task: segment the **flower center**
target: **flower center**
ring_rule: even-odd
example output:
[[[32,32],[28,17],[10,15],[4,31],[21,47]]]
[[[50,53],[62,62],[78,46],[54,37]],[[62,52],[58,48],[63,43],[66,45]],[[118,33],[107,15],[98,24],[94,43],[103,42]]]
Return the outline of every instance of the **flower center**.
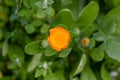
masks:
[[[65,42],[66,41],[64,35],[65,34],[59,34],[54,37],[55,43],[59,45],[60,46],[62,46]]]

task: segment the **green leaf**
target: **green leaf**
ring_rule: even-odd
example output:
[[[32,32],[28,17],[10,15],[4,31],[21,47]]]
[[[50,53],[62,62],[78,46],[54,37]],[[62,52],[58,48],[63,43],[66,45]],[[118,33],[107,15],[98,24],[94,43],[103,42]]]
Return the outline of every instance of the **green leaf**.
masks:
[[[114,34],[120,36],[120,20],[116,22],[116,29],[114,33]]]
[[[0,28],[0,41],[2,37],[2,30]]]
[[[81,33],[79,28],[78,27],[74,27],[73,30],[74,31],[70,31],[71,37],[73,33],[73,36],[77,36],[75,35],[79,36],[80,34]]]
[[[104,56],[104,52],[101,50],[97,48],[93,48],[90,54],[93,60],[95,61],[99,61],[103,60]]]
[[[2,51],[2,55],[5,56],[7,55],[8,49],[8,40],[5,40],[3,44]]]
[[[42,8],[43,6],[43,0],[39,1],[36,1],[35,5],[38,7]]]
[[[37,18],[41,18],[40,19],[45,17],[46,15],[45,11],[40,8],[37,10],[36,16]]]
[[[112,21],[113,22],[109,22],[102,26],[101,28],[105,35],[109,35],[115,32],[116,28],[116,23]]]
[[[22,48],[17,45],[10,44],[8,48],[8,54],[11,61],[16,62],[16,63],[20,68],[24,62],[24,55],[25,57],[24,53],[25,52],[21,49]]]
[[[97,16],[99,11],[99,7],[97,3],[95,2],[90,2],[82,11],[79,16],[77,20],[77,23],[79,27],[82,27],[87,26],[95,21],[95,20]]]
[[[69,48],[62,50],[61,54],[60,52],[58,56],[61,57],[67,57],[71,51],[72,49],[73,48]]]
[[[46,10],[47,15],[51,17],[54,16],[55,12],[55,11],[52,7],[48,7]]]
[[[110,38],[106,41],[100,46],[100,49],[104,50],[108,55],[110,57],[119,61],[120,61],[120,56],[119,58],[120,54],[119,55],[120,51],[120,37],[112,37]]]
[[[47,33],[50,27],[51,26],[47,24],[43,24],[40,30],[41,33]]]
[[[75,70],[74,68],[70,76],[72,77],[78,74],[82,71],[83,71],[83,70],[85,66],[87,61],[87,57],[86,54],[83,54],[77,66],[76,68],[75,66]]]
[[[23,5],[28,8],[30,8],[30,4],[28,3],[30,3],[29,0],[23,0]]]
[[[54,3],[54,0],[48,0],[48,4],[51,5]]]
[[[7,67],[8,69],[13,70],[17,69],[18,67],[16,63],[14,62],[13,62],[7,65]]]
[[[13,0],[5,0],[5,3],[9,6],[15,6],[16,4],[17,3]]]
[[[94,38],[91,38],[90,41],[89,48],[91,49],[95,47],[95,44],[96,42]]]
[[[42,21],[38,19],[37,19],[33,21],[32,22],[31,24],[36,27],[38,27],[42,25]]]
[[[21,9],[18,13],[18,15],[21,17],[25,17],[26,19],[30,19],[31,17],[31,13],[29,9],[26,9],[25,8]]]
[[[19,75],[21,75],[20,79],[22,80],[26,80],[27,78],[27,74],[26,69],[22,68],[21,70],[20,68],[20,72]]]
[[[112,0],[115,7],[119,7],[120,6],[119,3],[120,5],[120,0]]]
[[[35,2],[37,1],[33,0],[29,0],[30,7],[33,8],[37,8],[35,6]]]
[[[64,72],[60,70],[50,75],[48,75],[43,79],[46,80],[65,80],[63,73]]]
[[[101,68],[100,72],[102,79],[103,80],[111,80],[111,78],[110,74],[105,67],[105,64],[103,64]]]
[[[56,54],[57,52],[57,51],[53,49],[49,46],[49,48],[48,46],[45,50],[45,56],[52,56]]]
[[[25,47],[25,51],[26,53],[31,55],[38,54],[42,52],[41,43],[40,42],[42,41],[36,41],[32,42],[26,45]]]
[[[26,17],[22,17],[19,19],[22,25],[27,25],[28,24],[28,20],[26,19],[24,18]],[[17,20],[17,16],[15,14],[16,18]],[[11,15],[11,17],[12,17],[12,16]]]
[[[114,21],[110,21],[110,22],[103,24],[105,23],[101,23],[98,25],[96,25],[96,29],[100,32],[93,33],[93,36],[96,40],[101,41],[107,40],[110,36],[111,35],[115,32],[116,28],[116,23]]]
[[[68,5],[73,6],[77,5],[74,3],[73,5],[69,5],[74,2],[76,1],[70,1],[72,0],[66,1],[68,0],[63,0],[61,1],[62,5],[63,6],[67,6]],[[76,10],[76,9],[75,8],[75,10]]]
[[[89,66],[86,66],[84,70],[81,74],[80,80],[97,80],[96,76],[94,74]]]
[[[93,34],[93,38],[94,38],[98,41],[104,41],[105,39],[104,35],[102,33],[98,32],[94,33]]]
[[[10,21],[14,21],[17,17],[15,14],[11,14],[10,17]]]
[[[94,30],[94,25],[89,25],[87,26],[81,30],[82,37],[83,36],[89,37],[93,32]]]
[[[31,72],[32,71],[38,66],[42,56],[42,54],[37,54],[33,56],[32,59],[29,64],[27,68],[27,72]]]
[[[29,24],[25,26],[25,29],[28,34],[34,33],[35,29],[35,27],[33,25]]]
[[[39,68],[41,69],[37,69],[35,73],[35,77],[37,78],[41,76],[44,70],[42,69],[44,68]]]
[[[47,48],[49,45],[48,41],[45,39],[41,42],[41,44],[43,48]]]
[[[67,26],[68,28],[73,26],[74,22],[74,21],[71,11],[68,9],[62,9],[58,14],[56,18],[57,25],[58,24],[63,24]]]
[[[120,7],[116,7],[118,8],[115,8],[108,12],[106,16],[105,17],[104,22],[107,23],[111,21],[115,21],[120,20]]]
[[[45,78],[47,75],[47,70],[45,68],[42,74]]]
[[[35,0],[23,0],[23,5],[28,8],[34,8],[35,6]]]

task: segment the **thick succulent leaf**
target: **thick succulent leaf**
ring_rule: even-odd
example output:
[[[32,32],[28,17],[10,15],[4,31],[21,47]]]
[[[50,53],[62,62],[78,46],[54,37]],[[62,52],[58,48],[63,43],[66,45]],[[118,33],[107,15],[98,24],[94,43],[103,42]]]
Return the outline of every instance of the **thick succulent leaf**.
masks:
[[[70,76],[71,76],[71,77],[76,75],[80,73],[84,68],[87,61],[87,57],[86,54],[83,54],[78,64],[73,70]]]
[[[101,50],[97,48],[93,48],[90,54],[92,59],[95,61],[99,61],[103,60],[104,56],[104,52]]]
[[[26,53],[31,55],[38,54],[42,52],[41,43],[40,42],[42,41],[36,41],[32,42],[26,45],[25,47],[25,51]]]
[[[120,56],[119,58],[120,54],[120,37],[112,37],[110,38],[106,41],[100,46],[100,49],[104,50],[108,55],[110,57],[119,61],[120,61]]]
[[[88,4],[81,12],[77,20],[77,23],[79,27],[82,27],[87,26],[95,21],[95,20],[97,16],[99,11],[99,7],[97,3],[96,2],[92,2]]]
[[[88,66],[86,66],[84,70],[81,74],[80,80],[97,80],[97,79],[91,68]]]
[[[104,22],[107,23],[111,21],[115,21],[120,20],[120,7],[116,7],[118,8],[115,8],[108,12],[106,16],[105,17]]]
[[[56,19],[57,24],[63,24],[67,26],[69,28],[73,26],[74,22],[74,21],[71,11],[68,9],[64,9],[60,11],[57,16]]]

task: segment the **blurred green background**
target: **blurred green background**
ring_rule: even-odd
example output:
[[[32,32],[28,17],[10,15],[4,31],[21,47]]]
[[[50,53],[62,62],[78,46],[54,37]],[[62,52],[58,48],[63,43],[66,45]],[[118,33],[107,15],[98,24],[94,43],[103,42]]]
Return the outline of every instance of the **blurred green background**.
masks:
[[[0,0],[0,80],[120,80],[120,38],[119,40],[120,34],[120,0]],[[46,37],[47,37],[49,33],[49,29],[61,23],[66,25],[64,26],[70,26],[74,24],[74,28],[70,28],[71,32],[74,32],[72,39],[71,43],[72,45],[72,51],[70,48],[69,56],[62,58],[55,57],[58,55],[52,56],[47,56],[37,53],[42,53],[48,44],[46,41]],[[83,17],[79,20],[79,16],[82,11],[90,2],[96,2],[99,8],[99,12],[97,13],[98,8],[92,5],[93,9],[87,8],[90,13],[83,13]],[[79,44],[80,40],[84,37],[89,37],[91,42],[89,48],[81,48]],[[28,46],[30,50],[25,51],[25,46],[28,44],[34,47]],[[86,62],[86,57],[82,52],[86,52],[87,58],[88,59]],[[63,9],[67,9],[71,11],[71,12],[64,11]],[[36,41],[40,39],[40,43],[39,41],[35,43],[31,41]],[[101,51],[98,48],[102,45]],[[75,76],[70,77],[70,73]],[[71,13],[74,20],[71,19]],[[85,27],[89,25],[91,28]],[[92,18],[95,18],[95,20],[92,21]],[[61,9],[63,12],[60,13]],[[79,35],[79,33],[82,34],[84,35]],[[92,55],[88,53],[93,53]],[[81,64],[80,60],[83,62]],[[102,43],[106,44],[101,45]],[[79,66],[80,63],[82,66]],[[73,70],[73,74],[71,73]],[[106,47],[107,44],[107,49]],[[61,55],[64,56],[66,55]]]

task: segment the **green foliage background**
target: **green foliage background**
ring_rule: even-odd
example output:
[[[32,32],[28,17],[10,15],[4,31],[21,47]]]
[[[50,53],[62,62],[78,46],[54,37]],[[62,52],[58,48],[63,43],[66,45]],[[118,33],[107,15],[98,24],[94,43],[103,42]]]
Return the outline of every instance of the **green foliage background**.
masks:
[[[0,80],[120,80],[120,36],[120,0],[0,0]],[[59,52],[51,48],[46,40],[49,34],[49,29],[59,25],[63,27],[69,31],[71,35],[71,39],[69,47]],[[82,39],[87,37],[90,41],[89,46],[85,46],[81,44]]]

